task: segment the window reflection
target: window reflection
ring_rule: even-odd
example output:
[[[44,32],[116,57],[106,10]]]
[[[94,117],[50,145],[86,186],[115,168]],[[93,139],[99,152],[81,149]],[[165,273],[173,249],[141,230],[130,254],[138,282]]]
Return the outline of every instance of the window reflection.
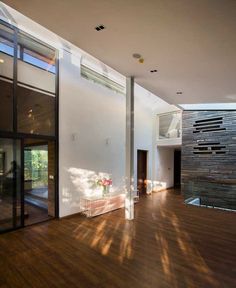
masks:
[[[17,86],[18,104],[18,132],[32,134],[44,135],[55,136],[55,97],[49,94],[47,95],[35,90],[29,89],[23,86]]]
[[[7,28],[0,24],[0,97],[0,130],[7,131],[11,131],[13,128],[13,58],[14,52],[13,31]]]
[[[21,214],[20,203],[21,172],[20,163],[20,143],[18,140],[6,139],[0,139],[0,212],[0,231],[1,231],[15,227],[20,226],[20,218]]]

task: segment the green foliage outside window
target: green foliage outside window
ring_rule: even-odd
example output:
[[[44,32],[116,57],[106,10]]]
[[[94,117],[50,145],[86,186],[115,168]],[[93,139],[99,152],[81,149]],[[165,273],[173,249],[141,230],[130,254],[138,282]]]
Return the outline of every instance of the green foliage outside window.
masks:
[[[39,188],[46,187],[48,184],[48,151],[42,150],[25,150],[24,155],[25,159],[24,172],[25,177],[25,181],[32,181],[32,188]]]

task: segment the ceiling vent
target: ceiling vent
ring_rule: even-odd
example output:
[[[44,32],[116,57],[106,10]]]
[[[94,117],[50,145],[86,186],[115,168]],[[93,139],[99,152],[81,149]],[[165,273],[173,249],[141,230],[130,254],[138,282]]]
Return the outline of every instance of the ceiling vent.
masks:
[[[105,26],[103,25],[99,25],[95,27],[96,32],[97,31],[100,31],[105,29]]]

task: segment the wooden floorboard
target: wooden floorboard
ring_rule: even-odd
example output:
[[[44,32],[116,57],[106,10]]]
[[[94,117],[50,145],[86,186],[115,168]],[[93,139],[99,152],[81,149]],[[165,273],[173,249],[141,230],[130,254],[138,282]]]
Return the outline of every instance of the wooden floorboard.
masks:
[[[13,232],[0,235],[0,287],[45,287],[86,287],[118,287],[141,288],[160,287],[209,288],[213,287],[228,288],[236,288],[236,213],[184,205],[182,196],[174,190],[169,190],[153,194],[141,199],[135,207],[135,221],[124,221],[124,210],[122,209],[97,217],[90,219],[77,215],[59,220],[55,220],[32,226]]]

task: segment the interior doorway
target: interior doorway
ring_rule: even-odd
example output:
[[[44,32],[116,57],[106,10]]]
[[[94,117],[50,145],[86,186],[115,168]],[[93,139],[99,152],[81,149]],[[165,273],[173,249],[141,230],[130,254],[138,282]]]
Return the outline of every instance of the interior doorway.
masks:
[[[24,222],[26,226],[29,225],[47,220],[55,216],[55,184],[54,180],[55,170],[55,148],[54,141],[48,141],[36,139],[25,139],[24,142],[24,207]]]
[[[181,150],[175,150],[174,153],[174,187],[176,188],[180,188],[181,186]]]
[[[140,196],[145,195],[146,195],[147,189],[147,151],[145,150],[137,150],[137,187]]]

